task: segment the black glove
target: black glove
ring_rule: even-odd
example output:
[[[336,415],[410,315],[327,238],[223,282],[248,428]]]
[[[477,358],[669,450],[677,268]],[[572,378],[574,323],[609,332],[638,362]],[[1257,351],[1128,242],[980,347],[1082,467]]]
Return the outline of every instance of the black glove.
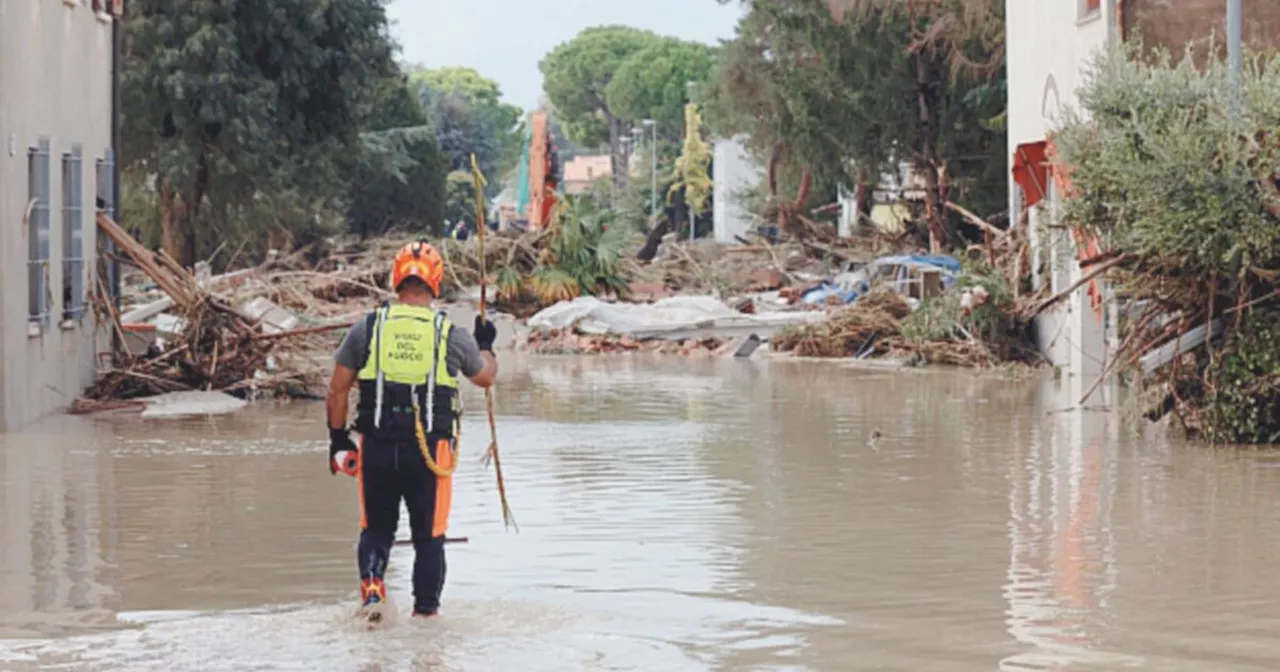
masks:
[[[338,453],[345,450],[350,451],[355,451],[358,449],[345,428],[335,429],[330,427],[329,432],[330,439],[329,456],[329,466],[331,475],[336,473],[335,459]]]
[[[479,349],[482,351],[488,351],[492,353],[494,343],[497,333],[494,323],[486,319],[481,315],[477,315],[475,321],[473,333]]]

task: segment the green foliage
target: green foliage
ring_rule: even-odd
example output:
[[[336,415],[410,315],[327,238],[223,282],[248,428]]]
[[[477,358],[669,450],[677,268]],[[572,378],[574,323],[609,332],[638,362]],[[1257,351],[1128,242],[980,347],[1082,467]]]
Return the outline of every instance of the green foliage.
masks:
[[[617,226],[615,212],[590,200],[568,195],[556,203],[552,217],[552,238],[548,248],[553,267],[572,280],[581,292],[596,294],[609,292],[624,293],[628,287],[622,276],[622,261],[635,236],[624,227]]]
[[[427,114],[429,124],[435,129],[437,140],[448,161],[450,170],[470,170],[470,156],[474,153],[482,171],[487,175],[503,175],[514,167],[520,156],[523,114],[518,107],[502,102],[499,86],[472,69],[456,67],[433,70],[418,70],[410,74],[410,85]],[[499,181],[492,181],[487,190],[492,197],[500,188]]]
[[[912,343],[923,343],[948,339],[968,334],[987,343],[996,344],[1009,341],[1009,334],[1018,327],[1012,317],[1015,308],[1013,296],[1003,275],[983,262],[966,262],[962,272],[952,289],[938,296],[927,299],[913,312],[902,321],[902,336]],[[985,302],[964,316],[961,303],[963,292],[979,287],[987,291],[988,296]]]
[[[365,148],[350,180],[351,197],[347,215],[351,232],[362,235],[378,235],[394,228],[436,236],[443,235],[444,179],[447,163],[422,110],[404,82],[397,79],[387,79],[383,83],[375,109],[364,134]]]
[[[1175,65],[1165,52],[1150,64],[1136,59],[1141,46],[1129,44],[1097,56],[1079,97],[1091,120],[1080,111],[1068,111],[1055,138],[1061,161],[1070,167],[1072,182],[1079,195],[1069,203],[1065,214],[1072,222],[1102,234],[1114,248],[1162,266],[1171,273],[1234,278],[1260,273],[1264,279],[1280,268],[1280,221],[1271,209],[1280,203],[1273,189],[1280,160],[1273,132],[1280,123],[1280,105],[1273,93],[1280,85],[1280,58],[1260,69],[1250,68],[1244,78],[1245,125],[1233,125],[1227,114],[1228,88],[1225,64],[1214,58],[1201,70],[1187,58]]]
[[[385,80],[397,76],[382,0],[194,0],[178,3],[161,0],[138,0],[130,4],[130,19],[125,24],[126,54],[122,75],[123,167],[139,175],[159,175],[159,187],[172,186],[175,198],[161,203],[173,216],[168,242],[183,263],[191,263],[199,253],[227,240],[256,217],[307,236],[330,227],[344,208],[346,181],[364,146],[359,135]]]
[[[842,10],[835,15],[823,0],[753,0],[738,26],[736,36],[719,52],[711,82],[700,97],[707,101],[708,124],[720,135],[746,134],[752,148],[762,155],[777,145],[788,150],[784,157],[791,165],[812,169],[816,183],[854,186],[860,181],[874,183],[881,172],[905,161],[940,181],[944,174],[951,183],[950,197],[981,213],[1006,208],[1005,133],[998,128],[1004,109],[1003,3],[983,0],[930,3],[865,0],[832,1]]]
[[[655,219],[661,219],[668,204],[668,197],[677,178],[674,171],[664,166],[674,165],[682,144],[663,140],[660,136],[658,147],[658,170],[656,176],[656,198],[654,198],[653,159],[647,142],[636,165],[635,176],[619,196],[615,210],[619,223],[639,232],[648,232],[651,221],[651,207],[656,204],[658,211]],[[608,204],[610,200],[607,183],[604,192],[600,194],[599,203]]]
[[[658,43],[661,39],[653,32],[622,26],[600,26],[584,30],[571,40],[556,46],[538,65],[544,79],[544,90],[569,135],[574,141],[587,146],[598,146],[609,141],[609,121],[614,114],[608,105],[607,90],[619,68],[632,56]]]
[[[475,227],[475,188],[472,173],[459,170],[449,172],[446,178],[444,216],[451,222],[465,221]]]
[[[714,50],[707,45],[670,38],[660,38],[656,43],[642,49],[623,61],[606,88],[607,106],[618,116],[636,123],[647,118],[657,122],[659,134],[673,139],[681,136],[684,122],[684,105],[689,99],[688,82],[704,83],[709,77],[713,63]]]
[[[628,286],[623,276],[625,253],[636,241],[637,233],[617,224],[615,213],[590,196],[566,195],[554,207],[550,224],[545,231],[525,234],[521,239],[510,241],[511,248],[503,254],[506,260],[494,274],[495,296],[505,310],[526,314],[530,311],[585,294],[625,294]]]
[[[1157,52],[1144,59],[1141,44],[1129,43],[1097,55],[1079,95],[1084,109],[1067,111],[1054,138],[1060,170],[1070,173],[1072,188],[1064,213],[1069,225],[1099,236],[1108,252],[1125,255],[1127,263],[1107,275],[1120,297],[1147,306],[1144,315],[1127,324],[1123,333],[1131,360],[1178,336],[1170,329],[1196,326],[1221,317],[1228,332],[1141,380],[1149,391],[1177,391],[1170,406],[1158,405],[1157,416],[1171,406],[1188,430],[1210,440],[1228,442],[1274,442],[1280,439],[1280,365],[1275,358],[1280,341],[1280,308],[1274,295],[1275,279],[1280,276],[1280,191],[1276,190],[1280,157],[1275,130],[1280,124],[1280,59],[1247,58],[1242,84],[1242,115],[1231,117],[1228,69],[1215,56],[1197,65],[1187,57],[1176,63],[1166,51]],[[1154,318],[1173,316],[1169,329],[1151,327]]]
[[[1204,424],[1201,430],[1208,439],[1215,442],[1280,444],[1280,314],[1273,311],[1251,315],[1240,330],[1232,333],[1225,344],[1218,365],[1207,364]]]

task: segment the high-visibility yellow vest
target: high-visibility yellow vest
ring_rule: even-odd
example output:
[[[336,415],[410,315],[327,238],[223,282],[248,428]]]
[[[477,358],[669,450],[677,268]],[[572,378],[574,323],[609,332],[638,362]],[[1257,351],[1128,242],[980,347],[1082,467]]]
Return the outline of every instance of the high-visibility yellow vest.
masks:
[[[367,321],[369,342],[368,356],[358,375],[359,397],[356,428],[366,435],[409,440],[414,436],[414,408],[417,408],[427,434],[433,437],[454,436],[458,414],[458,379],[447,370],[447,345],[452,323],[441,313],[425,307],[383,304]]]

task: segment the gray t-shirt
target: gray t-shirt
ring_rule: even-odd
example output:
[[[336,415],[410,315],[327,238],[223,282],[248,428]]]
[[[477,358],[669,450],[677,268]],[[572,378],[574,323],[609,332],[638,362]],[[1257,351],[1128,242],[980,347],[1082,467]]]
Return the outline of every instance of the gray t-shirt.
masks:
[[[485,363],[474,337],[470,331],[455,324],[450,331],[447,346],[446,365],[449,374],[457,378],[459,373],[468,378],[477,375],[483,368]],[[370,336],[367,317],[362,317],[350,328],[335,354],[335,359],[338,364],[358,371],[364,367],[369,352]]]

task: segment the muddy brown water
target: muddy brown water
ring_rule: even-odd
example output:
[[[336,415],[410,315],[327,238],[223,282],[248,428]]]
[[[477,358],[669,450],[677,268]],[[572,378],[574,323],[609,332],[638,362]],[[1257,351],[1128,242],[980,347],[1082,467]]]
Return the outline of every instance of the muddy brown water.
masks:
[[[507,357],[498,393],[500,440],[519,534],[503,532],[492,475],[477,464],[486,432],[480,395],[470,393],[451,533],[470,537],[470,544],[451,547],[443,613],[424,623],[399,616],[374,633],[354,623],[354,543],[358,519],[353,482],[326,470],[322,410],[318,404],[257,405],[235,416],[175,421],[62,417],[0,440],[0,669],[135,670],[1174,670],[1227,672],[1280,669],[1280,456],[1180,446],[1150,428],[1134,431],[1109,413],[1055,413],[1071,403],[1071,384],[1051,380],[1009,381],[956,372],[866,372],[825,363]],[[408,610],[410,549],[395,549],[389,580],[397,614]]]

